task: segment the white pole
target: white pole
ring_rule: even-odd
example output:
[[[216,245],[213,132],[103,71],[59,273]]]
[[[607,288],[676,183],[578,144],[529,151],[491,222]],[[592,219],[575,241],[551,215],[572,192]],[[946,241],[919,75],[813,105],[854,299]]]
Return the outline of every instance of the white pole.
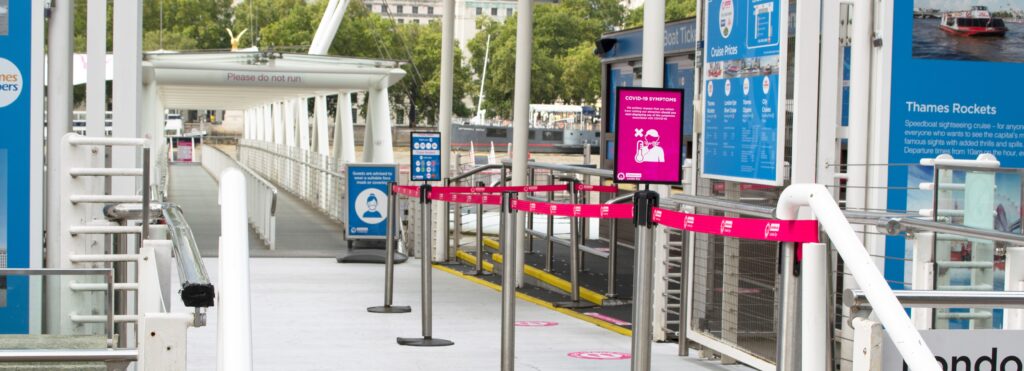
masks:
[[[485,46],[485,57],[483,63],[483,68],[481,77],[481,81],[479,94],[477,108],[477,118],[478,116],[477,124],[481,126],[484,122],[484,110],[482,106],[484,100],[485,94],[484,90],[486,81],[487,73],[487,68],[489,60],[489,48],[491,37],[488,33],[487,40]]]
[[[284,110],[284,102],[277,102],[273,104],[274,135],[274,144],[285,144],[285,135],[284,119],[285,115]]]
[[[219,202],[221,209],[221,232],[218,263],[219,267],[218,302],[218,334],[218,371],[252,370],[251,321],[249,275],[249,235],[247,223],[246,182],[244,174],[236,168],[232,167],[221,172]]]
[[[117,78],[112,81],[113,124],[112,133],[114,137],[125,138],[140,138],[142,71],[142,1],[138,0],[113,2],[113,64],[117,66]],[[127,147],[115,147],[111,149],[112,166],[122,168],[140,168],[141,157],[135,148]],[[138,179],[129,178],[111,179],[111,194],[136,194],[141,183]]]
[[[367,126],[367,132],[372,131],[372,148],[371,158],[374,163],[394,163],[394,153],[391,130],[392,128],[391,123],[387,82],[387,78],[381,80],[379,86],[370,90],[370,107],[373,112],[373,119],[372,126]],[[370,151],[371,149],[364,147],[364,151]]]
[[[338,94],[338,100],[336,114],[336,125],[334,137],[334,157],[344,163],[350,163],[355,161],[355,156],[354,133],[352,112],[351,93],[343,92]]]
[[[517,16],[515,73],[514,94],[513,131],[512,186],[519,186],[526,185],[527,174],[529,121],[533,33],[533,0],[517,0]],[[515,224],[515,243],[518,247],[516,281],[518,287],[522,287],[525,257],[523,253],[528,242],[525,233],[525,218],[528,213],[517,213]],[[507,255],[507,251],[502,252]]]
[[[801,333],[800,342],[802,346],[800,353],[802,368],[806,370],[824,370],[830,368],[827,361],[831,342],[828,336],[828,314],[829,282],[827,265],[831,264],[828,245],[819,243],[805,244],[802,247],[801,279],[800,283],[801,293],[800,297]]]
[[[46,233],[46,259],[48,268],[61,268],[60,230],[61,226],[60,219],[61,213],[60,196],[61,188],[60,175],[61,139],[69,132],[72,121],[72,62],[75,4],[74,0],[53,1],[50,14],[47,51],[48,55],[47,134],[46,159],[47,164]],[[60,289],[55,280],[47,280],[47,308],[45,333],[60,333]]]
[[[455,0],[444,0],[442,4],[442,39],[441,48],[440,93],[438,128],[441,135],[441,156],[440,176],[442,180],[450,177],[452,107],[453,103],[454,59],[455,10],[456,6]],[[432,253],[434,257],[444,257],[448,238],[446,225],[449,219],[444,202],[432,203],[434,215],[433,220],[441,226],[433,229],[435,233]]]
[[[857,166],[846,166],[847,178],[847,208],[853,210],[863,210],[866,206],[867,165],[867,157],[870,98],[871,59],[872,15],[872,0],[854,0],[854,10],[851,40],[850,85],[848,143],[848,156],[847,163]],[[859,236],[863,237],[864,230],[861,226],[856,228]]]
[[[329,154],[328,141],[328,116],[325,96],[319,95],[315,98],[314,115],[315,113],[317,152],[320,154],[325,155]]]
[[[296,103],[293,98],[282,103],[284,110],[285,144],[288,149],[298,147],[296,135],[296,124],[295,120],[296,116]]]
[[[328,4],[325,9],[317,28],[316,33],[315,33],[307,54],[324,54],[320,46],[322,40],[326,35],[325,31],[338,5],[338,0],[329,0]]]
[[[644,5],[644,20],[641,82],[643,87],[660,88],[664,87],[664,60],[665,0],[647,0]],[[667,315],[664,310],[655,310],[655,308],[664,309],[667,304],[667,298],[662,295],[653,295],[654,292],[665,292],[667,285],[663,279],[656,279],[666,274],[666,267],[663,263],[667,258],[667,250],[662,248],[667,242],[666,235],[660,227],[655,227],[659,230],[654,235],[653,245],[655,248],[653,254],[655,263],[649,273],[653,275],[652,296],[646,302],[653,306],[646,308],[637,308],[637,310],[649,311],[647,315],[639,317],[653,320],[651,336],[651,340],[662,341],[666,339],[666,334],[663,330]],[[652,188],[657,193],[667,196],[671,189],[667,186],[659,185]]]
[[[87,0],[87,65],[86,106],[87,110],[86,129],[86,136],[105,137],[106,105],[106,76],[105,71],[107,47],[107,0]]]

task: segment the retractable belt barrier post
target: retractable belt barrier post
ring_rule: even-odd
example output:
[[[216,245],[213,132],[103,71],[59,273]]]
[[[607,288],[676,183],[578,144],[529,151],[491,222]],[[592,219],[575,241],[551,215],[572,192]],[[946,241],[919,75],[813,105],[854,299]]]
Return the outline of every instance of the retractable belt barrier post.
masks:
[[[423,184],[419,190],[421,221],[421,231],[419,241],[422,264],[421,279],[422,321],[422,338],[397,338],[398,345],[419,346],[445,346],[454,345],[452,341],[432,337],[432,288],[431,279],[432,275],[431,260],[431,196],[431,188],[430,184]]]
[[[475,276],[488,275],[491,274],[483,269],[483,252],[484,248],[483,225],[483,221],[484,203],[482,202],[477,205],[476,225],[477,223],[476,238],[476,260],[473,275]],[[478,182],[478,186],[482,187],[486,184],[482,182]]]
[[[632,319],[633,324],[631,370],[636,371],[645,371],[650,370],[653,306],[653,289],[654,241],[655,225],[652,215],[659,202],[659,197],[657,193],[652,191],[641,191],[634,194],[634,214],[633,218],[636,229],[636,252],[634,286],[634,303]]]
[[[501,347],[501,371],[514,371],[515,333],[514,323],[515,319],[515,298],[516,282],[515,275],[517,255],[516,247],[515,226],[513,222],[501,227],[509,229],[505,234],[506,239],[502,246],[503,261],[502,272],[502,304]],[[514,193],[508,192],[502,194],[501,214],[508,213],[508,220],[515,220],[516,210],[511,206]]]
[[[570,300],[553,303],[558,307],[575,309],[593,307],[593,304],[586,302],[581,302],[579,292],[580,248],[580,222],[584,218],[579,218],[575,212],[570,215],[570,247],[569,251],[570,273]],[[578,191],[580,183],[574,179],[569,185],[569,190],[573,203],[579,203]]]
[[[386,233],[385,266],[385,292],[384,305],[367,308],[367,311],[373,313],[406,313],[411,312],[410,306],[393,306],[394,266],[394,248],[397,231],[398,209],[397,205],[398,203],[396,189],[397,183],[391,182],[388,186]]]

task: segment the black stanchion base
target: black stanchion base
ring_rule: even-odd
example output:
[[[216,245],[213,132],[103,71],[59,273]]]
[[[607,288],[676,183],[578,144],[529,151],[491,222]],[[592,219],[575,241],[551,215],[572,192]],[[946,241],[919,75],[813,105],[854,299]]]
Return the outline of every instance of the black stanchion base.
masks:
[[[429,337],[424,338],[397,338],[397,344],[405,346],[429,347],[444,346],[449,346],[454,345],[454,342],[448,340]]]
[[[411,307],[407,306],[377,306],[373,307],[370,307],[366,310],[371,313],[407,313],[411,312]]]
[[[564,301],[558,302],[553,303],[554,306],[559,308],[578,309],[595,307],[596,305],[588,302],[580,301]]]

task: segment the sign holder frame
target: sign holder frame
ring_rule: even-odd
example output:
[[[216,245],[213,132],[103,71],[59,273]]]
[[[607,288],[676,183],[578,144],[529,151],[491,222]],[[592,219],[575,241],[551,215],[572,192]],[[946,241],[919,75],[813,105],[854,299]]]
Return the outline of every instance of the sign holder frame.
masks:
[[[348,169],[353,167],[360,168],[373,168],[390,167],[394,169],[395,178],[387,183],[397,182],[399,171],[398,165],[394,163],[386,163],[382,164],[372,163],[350,163],[345,165],[343,183],[346,188],[346,192],[344,194],[345,198],[342,204],[343,226],[342,232],[345,239],[351,248],[352,241],[359,240],[386,240],[388,236],[352,236],[349,232],[351,225],[349,218],[349,203],[352,201],[349,199],[348,188],[349,176]],[[383,193],[388,194],[387,185]],[[393,216],[388,214],[387,219]],[[385,219],[384,223],[388,223]]]
[[[442,180],[440,171],[436,172],[436,177],[432,178],[417,178],[416,176],[418,172],[415,171],[415,163],[417,155],[414,153],[415,149],[413,147],[416,137],[422,135],[428,135],[432,137],[436,136],[439,146],[441,146],[440,141],[442,137],[440,132],[434,131],[414,131],[410,133],[410,181],[421,181],[425,182],[440,181]],[[441,148],[438,148],[439,154],[437,155],[438,161],[438,169],[441,169],[440,161],[442,157],[440,153]]]
[[[685,133],[684,129],[685,101],[686,94],[684,89],[666,88],[638,87],[617,87],[614,99],[617,103],[624,91],[648,91],[679,92],[681,97],[679,104],[680,109],[678,122],[679,130],[679,142],[681,147],[679,153],[679,166],[677,179],[673,181],[633,181],[624,179],[620,180],[617,176],[613,177],[613,182],[617,184],[634,184],[638,185],[643,184],[647,185],[656,184],[676,185],[681,184],[684,177],[683,166],[686,160],[685,147]],[[616,154],[613,160],[613,173],[618,175],[619,161],[622,156],[618,148],[621,144],[622,126],[622,113],[621,106],[616,105],[616,128],[614,141],[616,148]]]

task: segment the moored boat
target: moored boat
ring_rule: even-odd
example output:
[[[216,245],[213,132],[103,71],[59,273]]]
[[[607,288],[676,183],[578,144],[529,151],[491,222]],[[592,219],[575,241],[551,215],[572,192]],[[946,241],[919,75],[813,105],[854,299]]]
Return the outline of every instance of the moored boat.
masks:
[[[1004,37],[1008,29],[1001,18],[993,17],[985,6],[972,6],[970,10],[943,13],[939,27],[944,31],[953,35],[972,37]]]

